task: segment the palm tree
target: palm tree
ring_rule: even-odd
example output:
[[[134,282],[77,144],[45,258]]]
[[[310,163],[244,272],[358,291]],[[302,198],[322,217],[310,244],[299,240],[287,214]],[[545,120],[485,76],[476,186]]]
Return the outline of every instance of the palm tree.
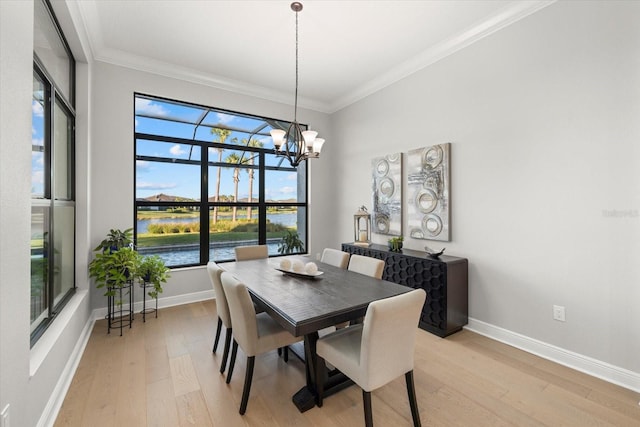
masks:
[[[238,192],[240,169],[239,167],[241,159],[237,153],[232,153],[224,159],[226,163],[235,164],[236,166],[233,173],[234,187],[235,185],[234,192],[234,202],[237,203],[238,201]],[[233,206],[232,222],[237,222],[237,206]]]
[[[213,142],[218,142],[224,144],[226,140],[231,133],[231,130],[218,128],[212,128],[211,131],[212,134],[217,135],[218,140]],[[217,174],[216,192],[214,202],[218,202],[220,194],[221,174],[221,167],[218,167]],[[213,220],[213,224],[217,223],[218,213],[218,207],[214,205]],[[216,148],[219,155],[218,162],[222,162],[223,148]]]
[[[252,201],[252,196],[254,176],[254,169],[250,168],[247,168],[249,188],[248,198],[248,202],[251,203]],[[243,139],[241,142],[244,146],[261,148],[265,145],[263,143],[255,139],[250,139],[248,143],[246,139]],[[257,153],[247,152],[248,159],[243,162],[244,164],[253,165],[254,163],[254,158],[258,155]],[[248,206],[247,211],[247,219],[251,221],[252,215],[252,210],[251,206]]]

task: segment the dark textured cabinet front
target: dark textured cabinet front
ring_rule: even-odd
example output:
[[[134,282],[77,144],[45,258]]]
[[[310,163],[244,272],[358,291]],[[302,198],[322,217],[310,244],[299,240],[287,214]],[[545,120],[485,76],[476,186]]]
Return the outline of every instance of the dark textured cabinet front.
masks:
[[[342,250],[351,254],[356,254],[384,260],[385,264],[383,279],[413,288],[423,288],[428,295],[421,314],[420,327],[439,336],[444,337],[460,330],[468,321],[468,259],[442,255],[439,259],[430,258],[423,252],[405,249],[400,252],[393,252],[383,245],[372,245],[365,247],[347,243],[342,243]]]

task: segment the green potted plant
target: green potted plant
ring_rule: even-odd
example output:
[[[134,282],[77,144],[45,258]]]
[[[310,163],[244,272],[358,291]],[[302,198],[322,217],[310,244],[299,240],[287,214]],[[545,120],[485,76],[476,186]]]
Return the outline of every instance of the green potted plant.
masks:
[[[132,232],[133,228],[130,228],[123,231],[118,229],[111,229],[104,240],[102,240],[98,246],[93,250],[96,251],[102,250],[104,253],[107,249],[113,252],[125,247],[132,245]]]
[[[148,295],[153,298],[157,298],[158,295],[163,292],[162,283],[166,283],[168,278],[170,277],[169,270],[160,256],[154,255],[152,256],[143,256],[140,261],[137,273],[138,278],[144,283],[153,285],[153,289],[148,292]]]
[[[136,275],[140,262],[140,256],[137,251],[130,247],[123,247],[118,250],[105,249],[104,252],[97,253],[89,265],[89,271],[90,277],[95,279],[96,288],[106,288],[105,296],[115,296],[116,289],[126,287]]]
[[[294,251],[303,252],[304,250],[304,245],[297,232],[291,230],[287,230],[280,243],[279,242],[278,251],[281,254],[287,254],[294,253]]]
[[[399,237],[394,237],[389,239],[388,242],[388,246],[391,251],[400,252],[403,246],[403,236],[397,236]]]

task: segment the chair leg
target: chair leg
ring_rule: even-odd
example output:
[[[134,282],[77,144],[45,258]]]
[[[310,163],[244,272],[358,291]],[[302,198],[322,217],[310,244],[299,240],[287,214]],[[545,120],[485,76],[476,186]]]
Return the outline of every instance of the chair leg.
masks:
[[[221,332],[222,325],[222,321],[221,318],[218,318],[216,334],[214,341],[212,352],[215,353],[216,351],[220,336]]]
[[[405,374],[406,383],[408,396],[413,420],[414,427],[421,427],[421,423],[420,418],[415,391],[415,388],[413,374],[413,369]]]
[[[255,356],[251,356],[247,358],[247,364],[246,368],[245,381],[244,385],[242,398],[239,412],[242,416],[245,414],[249,396],[252,382],[253,371],[254,369]]]
[[[365,426],[368,427],[373,427],[372,413],[371,398],[371,393],[363,390],[363,404],[364,408]]]
[[[223,374],[226,367],[227,362],[229,353],[230,345],[231,347],[232,328],[226,328],[225,344],[223,354],[223,356],[220,368],[220,373]]]
[[[232,348],[231,359],[229,364],[229,368],[227,374],[226,383],[228,384],[230,383],[234,367],[237,354],[238,345],[234,338]]]
[[[277,353],[279,357],[282,355],[282,349],[281,347],[277,349]]]
[[[289,357],[289,350],[288,346],[285,346],[283,351],[284,353],[284,362],[287,363],[288,363]]]

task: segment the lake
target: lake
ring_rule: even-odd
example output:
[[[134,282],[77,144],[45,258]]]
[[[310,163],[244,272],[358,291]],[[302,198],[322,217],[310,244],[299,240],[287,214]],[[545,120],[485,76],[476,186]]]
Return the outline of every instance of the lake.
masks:
[[[162,248],[155,247],[145,248],[139,248],[138,251],[141,255],[158,255],[165,263],[168,267],[191,264],[198,264],[200,253],[198,245],[186,245],[189,247],[174,248],[176,247]],[[257,244],[257,241],[249,241],[247,242],[232,242],[225,244],[218,243],[210,246],[209,255],[209,259],[217,262],[235,260],[235,254],[234,248],[238,245],[250,245]],[[267,243],[269,255],[277,255],[280,239],[270,239]]]

